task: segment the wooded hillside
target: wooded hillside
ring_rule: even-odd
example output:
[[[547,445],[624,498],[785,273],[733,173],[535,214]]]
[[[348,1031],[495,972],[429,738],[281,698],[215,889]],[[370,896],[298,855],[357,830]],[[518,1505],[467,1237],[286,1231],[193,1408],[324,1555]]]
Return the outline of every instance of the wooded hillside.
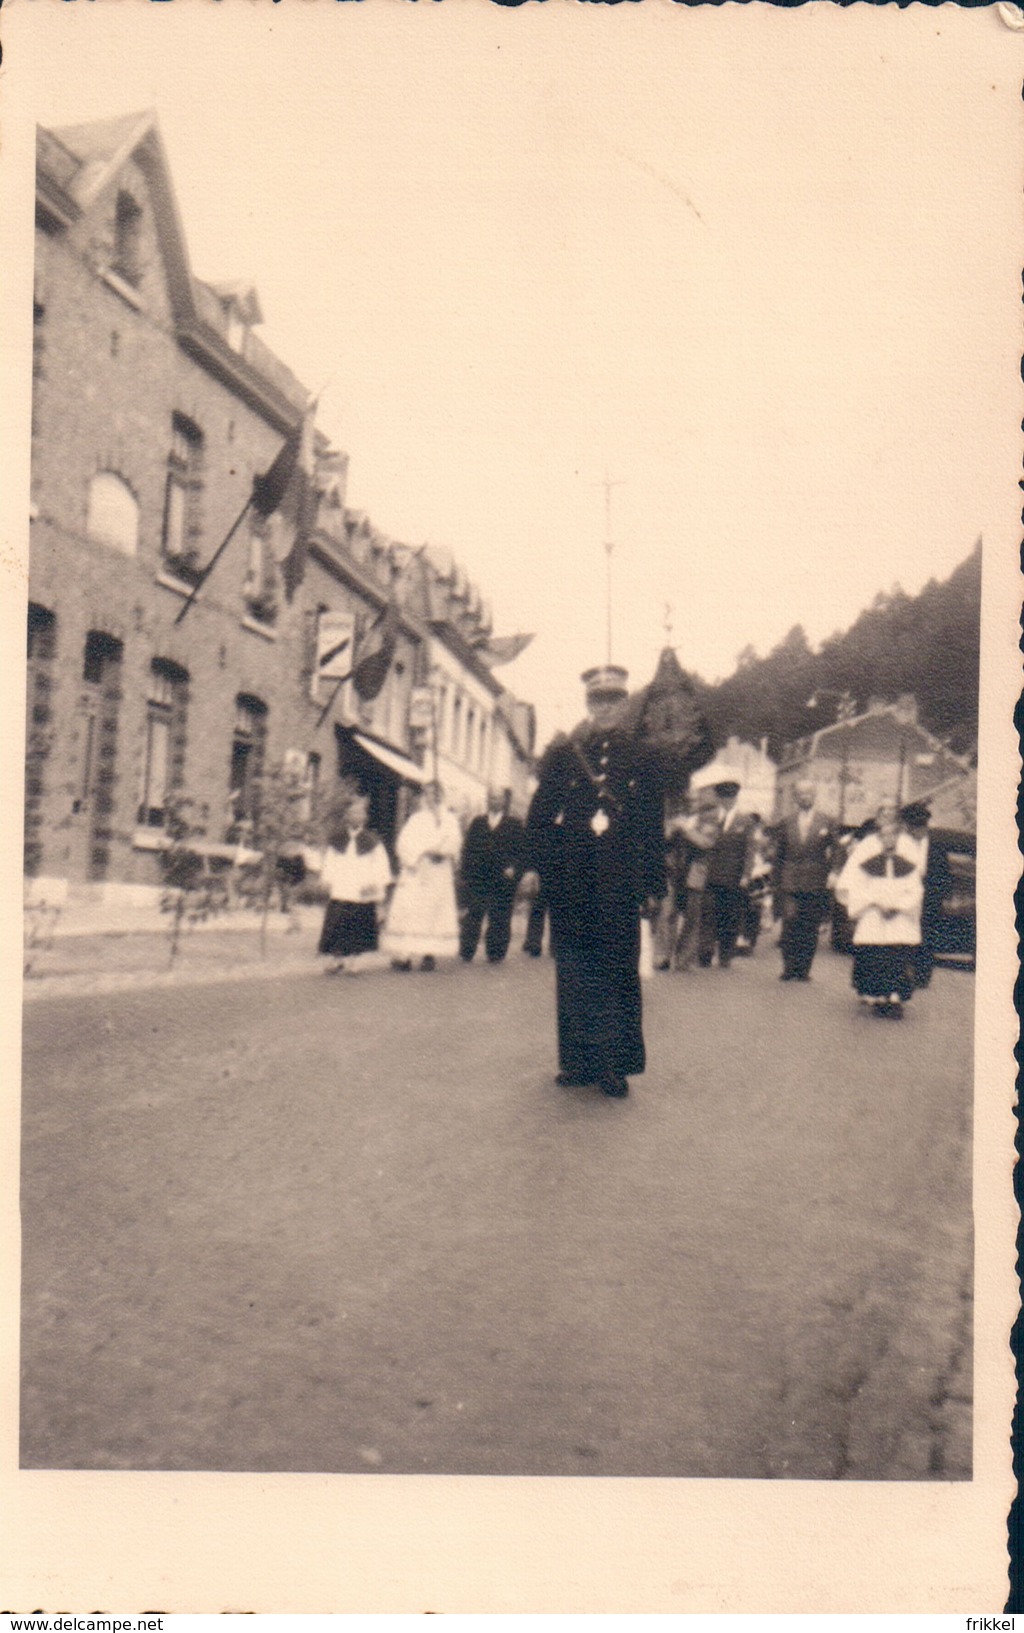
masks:
[[[831,636],[814,652],[799,624],[767,656],[761,657],[750,648],[739,654],[734,674],[714,686],[695,678],[695,685],[718,746],[731,735],[755,743],[767,737],[769,753],[777,758],[783,744],[834,722],[841,693],[849,692],[861,712],[872,697],[894,702],[903,693],[915,694],[921,723],[958,753],[973,754],[976,748],[980,638],[981,541],[945,582],[930,581],[917,596],[909,596],[896,584],[889,593],[881,592],[848,630]],[[808,704],[818,694],[817,707]]]

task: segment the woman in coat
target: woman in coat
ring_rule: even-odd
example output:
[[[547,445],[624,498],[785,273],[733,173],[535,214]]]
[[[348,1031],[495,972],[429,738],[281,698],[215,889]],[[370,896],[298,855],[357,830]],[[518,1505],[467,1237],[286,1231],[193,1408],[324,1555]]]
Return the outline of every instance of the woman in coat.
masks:
[[[425,786],[419,808],[410,816],[398,836],[396,851],[400,870],[381,944],[395,968],[408,970],[417,958],[423,970],[432,970],[438,957],[454,957],[459,951],[458,925],[455,890],[455,871],[461,851],[462,836],[456,817],[443,806],[439,784]]]
[[[920,941],[920,921],[923,887],[917,847],[901,831],[894,801],[879,807],[875,831],[855,845],[836,883],[836,896],[853,922],[853,984],[862,1001],[880,1014],[899,1019],[914,989],[913,960]]]

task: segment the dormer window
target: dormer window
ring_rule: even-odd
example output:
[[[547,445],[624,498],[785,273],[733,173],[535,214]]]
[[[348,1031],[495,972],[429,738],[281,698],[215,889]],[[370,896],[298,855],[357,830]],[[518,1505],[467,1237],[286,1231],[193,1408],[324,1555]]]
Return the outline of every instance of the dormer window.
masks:
[[[262,314],[255,289],[249,284],[235,282],[215,284],[209,286],[220,302],[223,326],[221,332],[228,345],[240,355],[245,355],[248,348],[250,330],[262,322]]]
[[[140,257],[142,210],[130,193],[122,190],[117,195],[115,214],[115,231],[114,254],[111,269],[116,275],[133,287],[137,286],[141,277],[141,261]]]

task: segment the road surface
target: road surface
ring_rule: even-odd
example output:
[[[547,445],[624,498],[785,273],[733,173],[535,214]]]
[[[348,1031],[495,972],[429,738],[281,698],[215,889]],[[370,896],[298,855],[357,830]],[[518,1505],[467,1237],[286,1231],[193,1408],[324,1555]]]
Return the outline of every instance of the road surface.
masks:
[[[33,1001],[24,1020],[22,1466],[67,1468],[845,1479],[962,1479],[970,1477],[970,1110],[973,977],[941,970],[897,1024],[858,1011],[846,961],[822,947],[809,986],[778,983],[778,953],[763,943],[754,960],[644,983],[649,1067],[626,1101],[554,1086],[553,966],[512,953],[505,965],[327,979],[321,974]]]

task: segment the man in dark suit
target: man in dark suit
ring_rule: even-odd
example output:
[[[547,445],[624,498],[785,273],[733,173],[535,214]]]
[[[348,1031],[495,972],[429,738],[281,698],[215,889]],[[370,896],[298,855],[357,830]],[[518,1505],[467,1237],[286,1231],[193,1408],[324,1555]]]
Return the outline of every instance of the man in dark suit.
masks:
[[[921,912],[921,944],[914,949],[913,964],[915,985],[921,989],[929,985],[933,971],[943,905],[951,884],[948,852],[933,842],[929,829],[931,813],[928,804],[915,802],[900,810],[900,819],[908,835],[918,846],[923,882],[923,896]]]
[[[716,950],[720,967],[728,969],[735,954],[737,940],[743,919],[754,856],[754,826],[752,818],[736,809],[741,784],[731,779],[713,785],[721,816],[719,836],[709,855],[705,907],[699,962],[704,968],[711,965]]]
[[[607,1096],[622,1097],[628,1093],[628,1078],[645,1070],[639,966],[641,911],[652,917],[665,890],[664,799],[653,756],[619,725],[627,698],[625,670],[609,665],[585,673],[588,720],[568,737],[555,738],[541,762],[538,785],[527,819],[527,845],[549,908],[556,969],[559,1083],[568,1086],[598,1085]]]
[[[774,888],[782,922],[779,944],[784,967],[779,978],[784,981],[808,981],[817,946],[820,926],[829,907],[828,880],[836,849],[836,836],[832,824],[815,807],[817,787],[812,779],[802,778],[795,785],[796,812],[777,825],[775,832]]]
[[[487,960],[492,963],[501,962],[507,953],[511,931],[511,922],[517,887],[525,865],[525,835],[522,823],[507,813],[508,795],[506,791],[493,789],[488,792],[487,813],[474,818],[467,829],[462,850],[460,877],[463,910],[460,931],[460,956],[469,963],[475,955],[485,917],[487,921],[484,945]]]

